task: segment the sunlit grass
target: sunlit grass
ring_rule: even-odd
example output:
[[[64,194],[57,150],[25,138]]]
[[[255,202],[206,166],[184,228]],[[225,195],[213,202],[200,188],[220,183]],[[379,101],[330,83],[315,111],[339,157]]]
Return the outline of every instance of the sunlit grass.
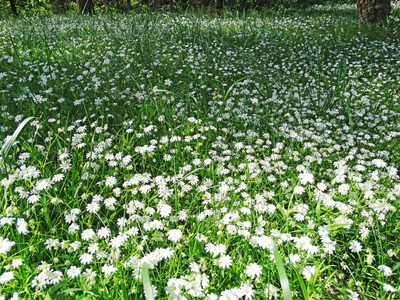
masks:
[[[1,185],[2,207],[0,214],[0,294],[6,299],[145,299],[195,299],[395,299],[398,295],[400,222],[397,216],[400,192],[398,168],[400,164],[400,110],[399,99],[400,63],[398,25],[393,17],[380,27],[360,26],[356,21],[355,6],[330,8],[318,7],[288,15],[227,13],[223,16],[160,14],[38,17],[0,20]]]

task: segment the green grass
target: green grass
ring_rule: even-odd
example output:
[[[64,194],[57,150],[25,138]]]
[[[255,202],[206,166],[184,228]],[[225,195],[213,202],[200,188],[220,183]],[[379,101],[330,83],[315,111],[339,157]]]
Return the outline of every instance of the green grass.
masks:
[[[320,7],[278,15],[270,13],[227,13],[219,18],[192,12],[186,15],[153,13],[132,15],[62,16],[0,19],[0,146],[2,150],[0,165],[0,195],[4,195],[0,214],[0,299],[142,299],[153,295],[155,299],[345,299],[397,299],[399,290],[400,186],[400,116],[399,93],[400,69],[398,7],[394,7],[391,19],[380,26],[358,25],[354,6]]]

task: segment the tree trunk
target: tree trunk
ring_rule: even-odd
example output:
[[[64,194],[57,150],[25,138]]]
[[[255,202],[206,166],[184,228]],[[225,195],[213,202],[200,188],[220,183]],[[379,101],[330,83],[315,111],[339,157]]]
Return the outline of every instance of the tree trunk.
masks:
[[[12,12],[15,16],[18,16],[18,13],[16,8],[15,1],[13,0],[9,0]]]
[[[364,22],[366,21],[372,23],[376,23],[386,19],[386,18],[390,13],[391,7],[390,0],[357,0],[357,8],[359,19],[360,21]]]
[[[77,0],[78,10],[79,8],[79,14],[92,15],[94,14],[94,6],[92,0]]]

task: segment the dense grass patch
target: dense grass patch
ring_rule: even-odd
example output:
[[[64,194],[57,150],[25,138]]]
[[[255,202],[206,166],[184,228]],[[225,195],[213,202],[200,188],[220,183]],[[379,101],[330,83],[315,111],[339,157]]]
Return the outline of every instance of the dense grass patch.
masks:
[[[398,168],[400,164],[400,54],[399,27],[394,17],[378,28],[358,25],[354,5],[333,8],[318,7],[286,16],[232,14],[217,18],[201,15],[150,14],[142,15],[102,15],[94,17],[42,17],[0,20],[1,183],[0,224],[0,295],[1,299],[143,299],[142,266],[150,265],[149,274],[156,299],[283,299],[283,293],[274,254],[274,243],[283,259],[293,299],[396,299],[399,290],[400,184]]]

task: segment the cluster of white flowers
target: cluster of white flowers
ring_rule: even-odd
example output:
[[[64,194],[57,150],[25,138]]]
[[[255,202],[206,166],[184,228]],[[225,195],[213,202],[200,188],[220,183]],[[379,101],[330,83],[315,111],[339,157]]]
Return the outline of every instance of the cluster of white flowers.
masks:
[[[37,269],[41,272],[32,279],[31,286],[33,288],[40,289],[44,288],[49,285],[53,285],[56,284],[61,281],[63,277],[63,273],[59,271],[51,269],[51,264],[45,263],[47,262],[43,262],[39,265]],[[71,271],[68,271],[68,275],[71,277],[70,275]]]
[[[1,235],[0,238],[0,253],[1,255],[5,255],[10,251],[12,246],[16,244],[15,243],[14,241],[11,241],[7,238],[3,238]]]
[[[0,56],[0,65],[7,68],[0,73],[0,89],[7,101],[0,109],[5,124],[0,126],[6,142],[11,140],[11,129],[33,110],[43,112],[43,118],[26,124],[29,138],[22,137],[11,146],[16,160],[5,170],[0,160],[1,192],[7,192],[6,207],[0,213],[0,255],[5,259],[1,263],[0,283],[10,298],[32,297],[21,274],[26,274],[31,288],[39,294],[65,277],[71,286],[77,283],[114,282],[127,268],[134,274],[129,284],[137,287],[144,263],[151,269],[172,270],[163,281],[171,299],[199,298],[212,299],[275,299],[281,296],[274,273],[265,281],[266,263],[274,263],[273,246],[275,242],[286,263],[297,269],[307,281],[317,274],[317,266],[326,256],[365,257],[368,266],[375,266],[382,282],[381,294],[397,292],[397,270],[394,260],[400,251],[387,224],[396,218],[400,189],[397,154],[391,150],[400,136],[397,86],[398,82],[398,41],[367,41],[358,37],[356,45],[342,45],[339,52],[334,35],[326,34],[322,42],[328,51],[316,56],[311,33],[325,24],[308,27],[309,21],[284,19],[274,22],[274,34],[265,30],[270,24],[258,19],[252,25],[252,38],[246,47],[239,42],[233,47],[214,38],[208,55],[192,38],[177,41],[175,35],[166,40],[160,35],[148,35],[155,55],[149,64],[132,44],[123,39],[116,47],[107,36],[95,43],[73,39],[74,75],[64,62],[71,57],[71,46],[65,43],[64,54],[54,51],[50,60],[43,62],[40,54],[32,56],[22,37],[14,36],[18,62],[10,55]],[[229,29],[232,38],[243,41],[243,35],[235,32],[246,25],[245,21],[201,19],[197,25],[212,35],[220,25]],[[148,25],[153,29],[176,30],[176,24],[193,25],[187,17]],[[188,99],[161,91],[166,86],[169,90],[188,89]],[[358,285],[344,296],[359,299],[364,287]],[[173,69],[165,79],[155,75],[159,67]],[[302,32],[300,39],[285,39],[288,24],[295,35]],[[368,57],[355,57],[365,46],[375,53]],[[282,39],[294,50],[282,57]],[[319,22],[336,26],[335,19],[323,16]],[[346,80],[337,79],[346,60]],[[256,65],[249,61],[246,52],[259,58]],[[65,32],[72,32],[70,23],[58,26]],[[385,245],[380,249],[369,250],[378,240]],[[5,23],[4,33],[19,32]],[[236,82],[236,76],[247,77],[229,87],[228,82]],[[344,272],[350,271],[350,263],[342,262]],[[7,38],[0,49],[12,47]],[[176,261],[190,261],[189,266],[183,266]],[[48,261],[36,262],[39,255]],[[21,89],[12,89],[17,81]]]

